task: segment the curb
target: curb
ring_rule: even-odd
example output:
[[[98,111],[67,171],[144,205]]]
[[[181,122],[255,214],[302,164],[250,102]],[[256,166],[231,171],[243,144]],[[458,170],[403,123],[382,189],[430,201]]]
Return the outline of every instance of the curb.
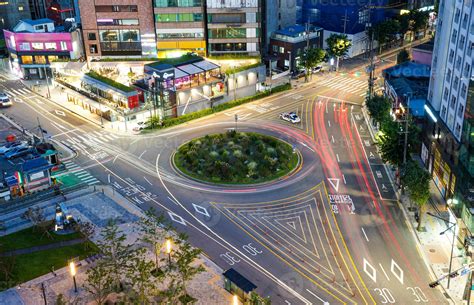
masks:
[[[428,259],[425,252],[423,250],[421,242],[412,222],[404,205],[400,201],[400,196],[399,192],[395,188],[393,179],[390,173],[389,166],[384,162],[384,169],[391,183],[391,186],[397,198],[397,205],[401,210],[403,214],[406,221],[409,225],[407,226],[410,232],[414,237],[416,241],[416,245],[420,251],[419,252],[421,255],[424,263],[429,271],[430,275],[433,280],[437,279],[436,273],[434,271],[431,265],[431,263]],[[372,140],[375,142],[375,136],[372,129],[372,126],[364,105],[362,108],[362,112],[366,123],[368,127]],[[441,291],[446,298],[449,304],[455,305],[455,301],[451,298],[449,294],[446,290],[443,285],[439,285]]]

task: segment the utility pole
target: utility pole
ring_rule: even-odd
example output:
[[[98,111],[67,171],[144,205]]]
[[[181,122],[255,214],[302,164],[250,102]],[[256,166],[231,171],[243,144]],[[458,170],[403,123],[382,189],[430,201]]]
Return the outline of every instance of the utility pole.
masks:
[[[403,120],[400,122],[405,124],[404,129],[402,133],[404,133],[404,141],[403,160],[403,167],[404,173],[406,170],[408,148],[409,120],[410,112],[409,114],[410,108],[410,97],[406,95],[404,95],[405,99],[407,103],[407,108],[404,117],[404,122]],[[401,173],[399,168],[399,180],[400,178],[399,184],[403,194],[404,192],[404,187],[402,184]]]
[[[309,35],[309,22],[306,22],[306,46],[308,52],[309,49],[310,42]]]
[[[348,19],[347,16],[347,9],[345,9],[345,14],[343,18],[344,25],[343,26],[343,34],[346,34],[346,28]]]
[[[40,131],[43,143],[45,142],[44,133],[40,123],[39,117],[37,117],[38,127]]]

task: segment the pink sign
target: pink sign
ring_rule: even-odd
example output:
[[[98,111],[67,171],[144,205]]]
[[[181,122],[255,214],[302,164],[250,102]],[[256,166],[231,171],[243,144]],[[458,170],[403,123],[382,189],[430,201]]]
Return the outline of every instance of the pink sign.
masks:
[[[55,52],[69,52],[73,51],[72,40],[71,34],[66,32],[64,33],[49,32],[45,33],[17,33],[5,30],[3,30],[7,48],[14,51],[21,52],[36,52],[40,51],[42,52],[46,51],[54,53]]]

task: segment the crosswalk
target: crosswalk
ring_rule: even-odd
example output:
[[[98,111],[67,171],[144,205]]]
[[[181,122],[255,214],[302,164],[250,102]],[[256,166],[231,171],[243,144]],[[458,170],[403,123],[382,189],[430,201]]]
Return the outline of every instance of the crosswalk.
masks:
[[[342,91],[348,92],[348,93],[360,96],[365,96],[367,91],[368,83],[364,80],[352,78],[341,76],[337,76],[335,77],[330,77],[318,82],[318,85],[326,86],[332,89],[336,89]]]
[[[80,135],[68,135],[66,139],[60,140],[62,143],[73,148],[77,150],[84,150],[90,147],[100,147],[106,143],[110,143],[120,138],[114,134],[103,132],[95,131],[93,132],[87,133]]]
[[[6,89],[2,92],[4,92],[11,98],[18,97],[19,95],[28,96],[32,95],[32,92],[29,90],[24,88],[16,89],[8,88],[10,89]]]
[[[75,163],[69,160],[63,162],[66,166],[67,171],[77,177],[82,182],[89,185],[92,185],[100,183],[100,181],[94,177],[87,171],[79,166]]]

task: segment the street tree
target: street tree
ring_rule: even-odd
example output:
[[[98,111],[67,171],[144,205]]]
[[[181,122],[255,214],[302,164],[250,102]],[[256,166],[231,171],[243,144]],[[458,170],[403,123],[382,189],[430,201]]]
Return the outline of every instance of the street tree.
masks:
[[[83,243],[85,250],[86,250],[90,249],[91,245],[91,243],[90,242],[95,233],[95,226],[90,222],[76,221],[78,222],[75,222],[73,227],[75,231],[80,233],[83,238],[85,242]]]
[[[51,227],[51,221],[47,221],[44,212],[43,208],[39,207],[30,207],[23,213],[21,217],[26,220],[30,221],[34,227],[34,229],[38,229],[42,234],[42,236],[46,236],[51,239],[53,237],[52,236],[49,231]]]
[[[377,136],[377,145],[379,149],[382,160],[393,165],[398,166],[403,163],[403,146],[400,127],[398,123],[389,118],[381,122],[380,130]]]
[[[399,23],[399,27],[400,35],[401,35],[400,46],[403,46],[404,44],[406,34],[410,31],[411,31],[411,23],[412,23],[410,14],[406,13],[408,14],[402,14],[397,17],[398,23]]]
[[[426,30],[428,26],[429,17],[429,13],[426,11],[425,11],[414,10],[410,11],[410,18],[412,22],[412,31],[413,31],[415,35],[420,31],[422,30],[423,32],[423,36],[427,35],[426,34]]]
[[[397,55],[397,64],[402,64],[402,63],[410,61],[410,56],[409,52],[405,49],[402,49]]]
[[[377,124],[381,124],[384,120],[389,119],[390,114],[390,110],[392,106],[391,101],[387,97],[378,95],[374,95],[371,97],[366,99],[366,105],[370,116]]]
[[[393,19],[389,19],[389,20],[384,21],[377,24],[373,27],[373,31],[374,39],[378,41],[379,47],[379,53],[381,53],[383,46],[388,42],[392,41],[395,36],[400,30],[400,25],[398,20]],[[371,31],[369,31],[369,35],[373,35]]]
[[[352,45],[352,41],[348,39],[347,35],[341,34],[331,34],[326,40],[326,42],[328,46],[327,53],[328,51],[329,56],[332,56],[336,58],[336,71],[338,70],[339,66],[339,58],[342,56],[346,55],[348,51]]]
[[[304,54],[302,57],[301,64],[305,69],[306,71],[305,75],[305,79],[306,83],[309,79],[310,74],[312,77],[312,70],[321,63],[324,59],[326,55],[325,51],[319,48],[309,48]]]
[[[103,259],[97,261],[96,265],[86,270],[86,279],[84,283],[84,288],[93,298],[97,305],[101,305],[105,303],[109,294],[113,291],[113,286],[114,280],[110,271],[109,267]]]
[[[422,227],[422,217],[424,213],[425,206],[430,196],[430,190],[429,183],[431,178],[429,173],[416,162],[415,161],[411,161],[406,164],[405,168],[401,177],[403,185],[406,187],[410,201],[415,203],[418,207],[419,213],[419,218],[418,223],[417,230],[420,231]]]
[[[144,218],[143,216],[138,223],[138,229],[140,233],[140,241],[149,246],[153,252],[155,257],[155,268],[157,272],[159,268],[159,255],[162,244],[166,236],[167,232],[171,229],[171,225],[167,221],[163,214],[159,214],[153,209],[151,209],[147,211],[146,210]]]
[[[271,301],[270,297],[262,297],[254,291],[253,290],[250,294],[250,304],[253,305],[271,305]]]
[[[158,296],[159,304],[178,304],[179,302],[179,298],[182,294],[183,291],[181,286],[175,276],[169,276],[171,277],[167,277],[168,283],[167,288],[158,292]]]
[[[202,252],[201,249],[192,247],[188,240],[187,234],[181,233],[176,237],[177,249],[173,255],[175,268],[178,280],[184,294],[183,297],[187,297],[187,289],[186,291],[187,282],[193,278],[198,274],[205,271],[205,268],[200,264],[196,266],[196,260]]]
[[[127,270],[126,275],[127,281],[131,288],[131,290],[126,293],[128,301],[134,301],[131,303],[140,304],[151,304],[153,297],[157,295],[157,282],[162,280],[153,276],[152,273],[155,267],[155,263],[147,259],[146,254],[147,250],[144,248],[138,248],[133,251],[127,264]]]
[[[107,264],[109,270],[114,281],[114,289],[123,290],[122,277],[127,271],[127,263],[131,255],[131,245],[125,243],[126,239],[125,235],[118,227],[115,221],[109,220],[107,224],[100,234],[101,236],[97,244],[103,255],[103,259]]]

